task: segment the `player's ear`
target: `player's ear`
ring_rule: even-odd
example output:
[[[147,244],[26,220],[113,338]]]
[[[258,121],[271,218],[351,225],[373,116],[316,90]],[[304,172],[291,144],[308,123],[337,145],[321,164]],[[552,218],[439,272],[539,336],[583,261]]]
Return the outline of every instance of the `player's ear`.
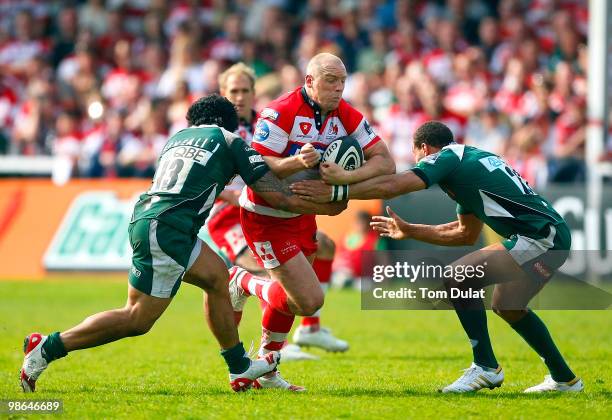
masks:
[[[313,76],[308,74],[305,78],[305,83],[308,88],[312,88],[313,86],[314,79]]]

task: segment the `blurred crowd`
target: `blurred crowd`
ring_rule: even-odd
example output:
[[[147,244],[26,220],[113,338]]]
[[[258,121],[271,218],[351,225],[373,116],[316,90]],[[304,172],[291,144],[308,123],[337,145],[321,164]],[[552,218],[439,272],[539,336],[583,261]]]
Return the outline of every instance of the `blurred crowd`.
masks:
[[[79,1],[1,0],[0,5],[0,154],[25,155],[60,155],[70,162],[71,176],[92,177],[152,176],[157,156],[168,135],[186,126],[185,113],[192,100],[218,90],[217,75],[234,62],[243,61],[257,72],[257,108],[303,83],[303,72],[310,57],[324,50],[342,57],[349,73],[344,97],[363,112],[389,146],[401,171],[414,165],[411,136],[416,127],[432,118],[449,124],[458,141],[502,154],[529,182],[539,187],[548,182],[579,182],[585,178],[584,156],[587,61],[586,40],[588,17],[587,0],[438,0],[306,0],[97,0]]]

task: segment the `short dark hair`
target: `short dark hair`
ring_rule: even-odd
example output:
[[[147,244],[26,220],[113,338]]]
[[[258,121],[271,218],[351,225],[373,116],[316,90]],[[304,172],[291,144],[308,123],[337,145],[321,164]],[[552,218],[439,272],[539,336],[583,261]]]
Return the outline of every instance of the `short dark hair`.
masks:
[[[237,112],[233,104],[226,98],[217,94],[211,94],[200,98],[189,107],[186,117],[187,121],[190,126],[196,125],[211,124],[222,127],[233,133],[238,128],[239,122]]]
[[[419,127],[414,134],[414,142],[415,146],[420,147],[423,143],[437,148],[441,148],[449,144],[454,142],[453,134],[449,128],[444,124],[438,121],[428,121]]]

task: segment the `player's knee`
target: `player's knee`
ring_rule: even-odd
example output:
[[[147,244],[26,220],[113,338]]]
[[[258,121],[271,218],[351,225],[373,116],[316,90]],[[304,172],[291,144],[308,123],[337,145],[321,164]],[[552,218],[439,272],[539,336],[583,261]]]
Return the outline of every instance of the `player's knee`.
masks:
[[[129,314],[129,323],[128,336],[137,336],[146,334],[152,327],[156,323],[157,318],[149,316],[145,316],[138,311],[131,310]]]
[[[215,270],[195,276],[194,281],[201,288],[208,293],[219,293],[228,292],[228,272],[225,270]]]
[[[321,232],[317,232],[317,247],[318,245],[316,256],[317,258],[328,259],[333,259],[336,251],[336,246],[334,242],[328,236]]]
[[[502,305],[498,304],[493,304],[492,307],[493,312],[508,323],[512,323],[516,322],[522,318],[527,312],[526,310],[508,309],[504,309]]]
[[[319,310],[323,306],[324,302],[324,297],[323,292],[319,294],[315,294],[303,300],[300,304],[301,316],[311,316]]]

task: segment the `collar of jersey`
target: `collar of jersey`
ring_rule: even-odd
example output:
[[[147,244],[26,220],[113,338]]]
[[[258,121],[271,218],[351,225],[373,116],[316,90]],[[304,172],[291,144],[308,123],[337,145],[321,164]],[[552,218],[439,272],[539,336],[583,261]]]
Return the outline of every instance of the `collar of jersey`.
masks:
[[[306,91],[305,86],[303,86],[300,91],[303,99],[314,111],[315,125],[318,131],[320,130],[323,122],[322,119],[322,111],[319,105],[312,99],[308,95]]]
[[[249,123],[247,120],[243,118],[239,118],[239,124],[244,126],[251,127],[253,126],[253,122],[257,119],[257,114],[255,110],[252,110],[251,113],[251,120]]]

